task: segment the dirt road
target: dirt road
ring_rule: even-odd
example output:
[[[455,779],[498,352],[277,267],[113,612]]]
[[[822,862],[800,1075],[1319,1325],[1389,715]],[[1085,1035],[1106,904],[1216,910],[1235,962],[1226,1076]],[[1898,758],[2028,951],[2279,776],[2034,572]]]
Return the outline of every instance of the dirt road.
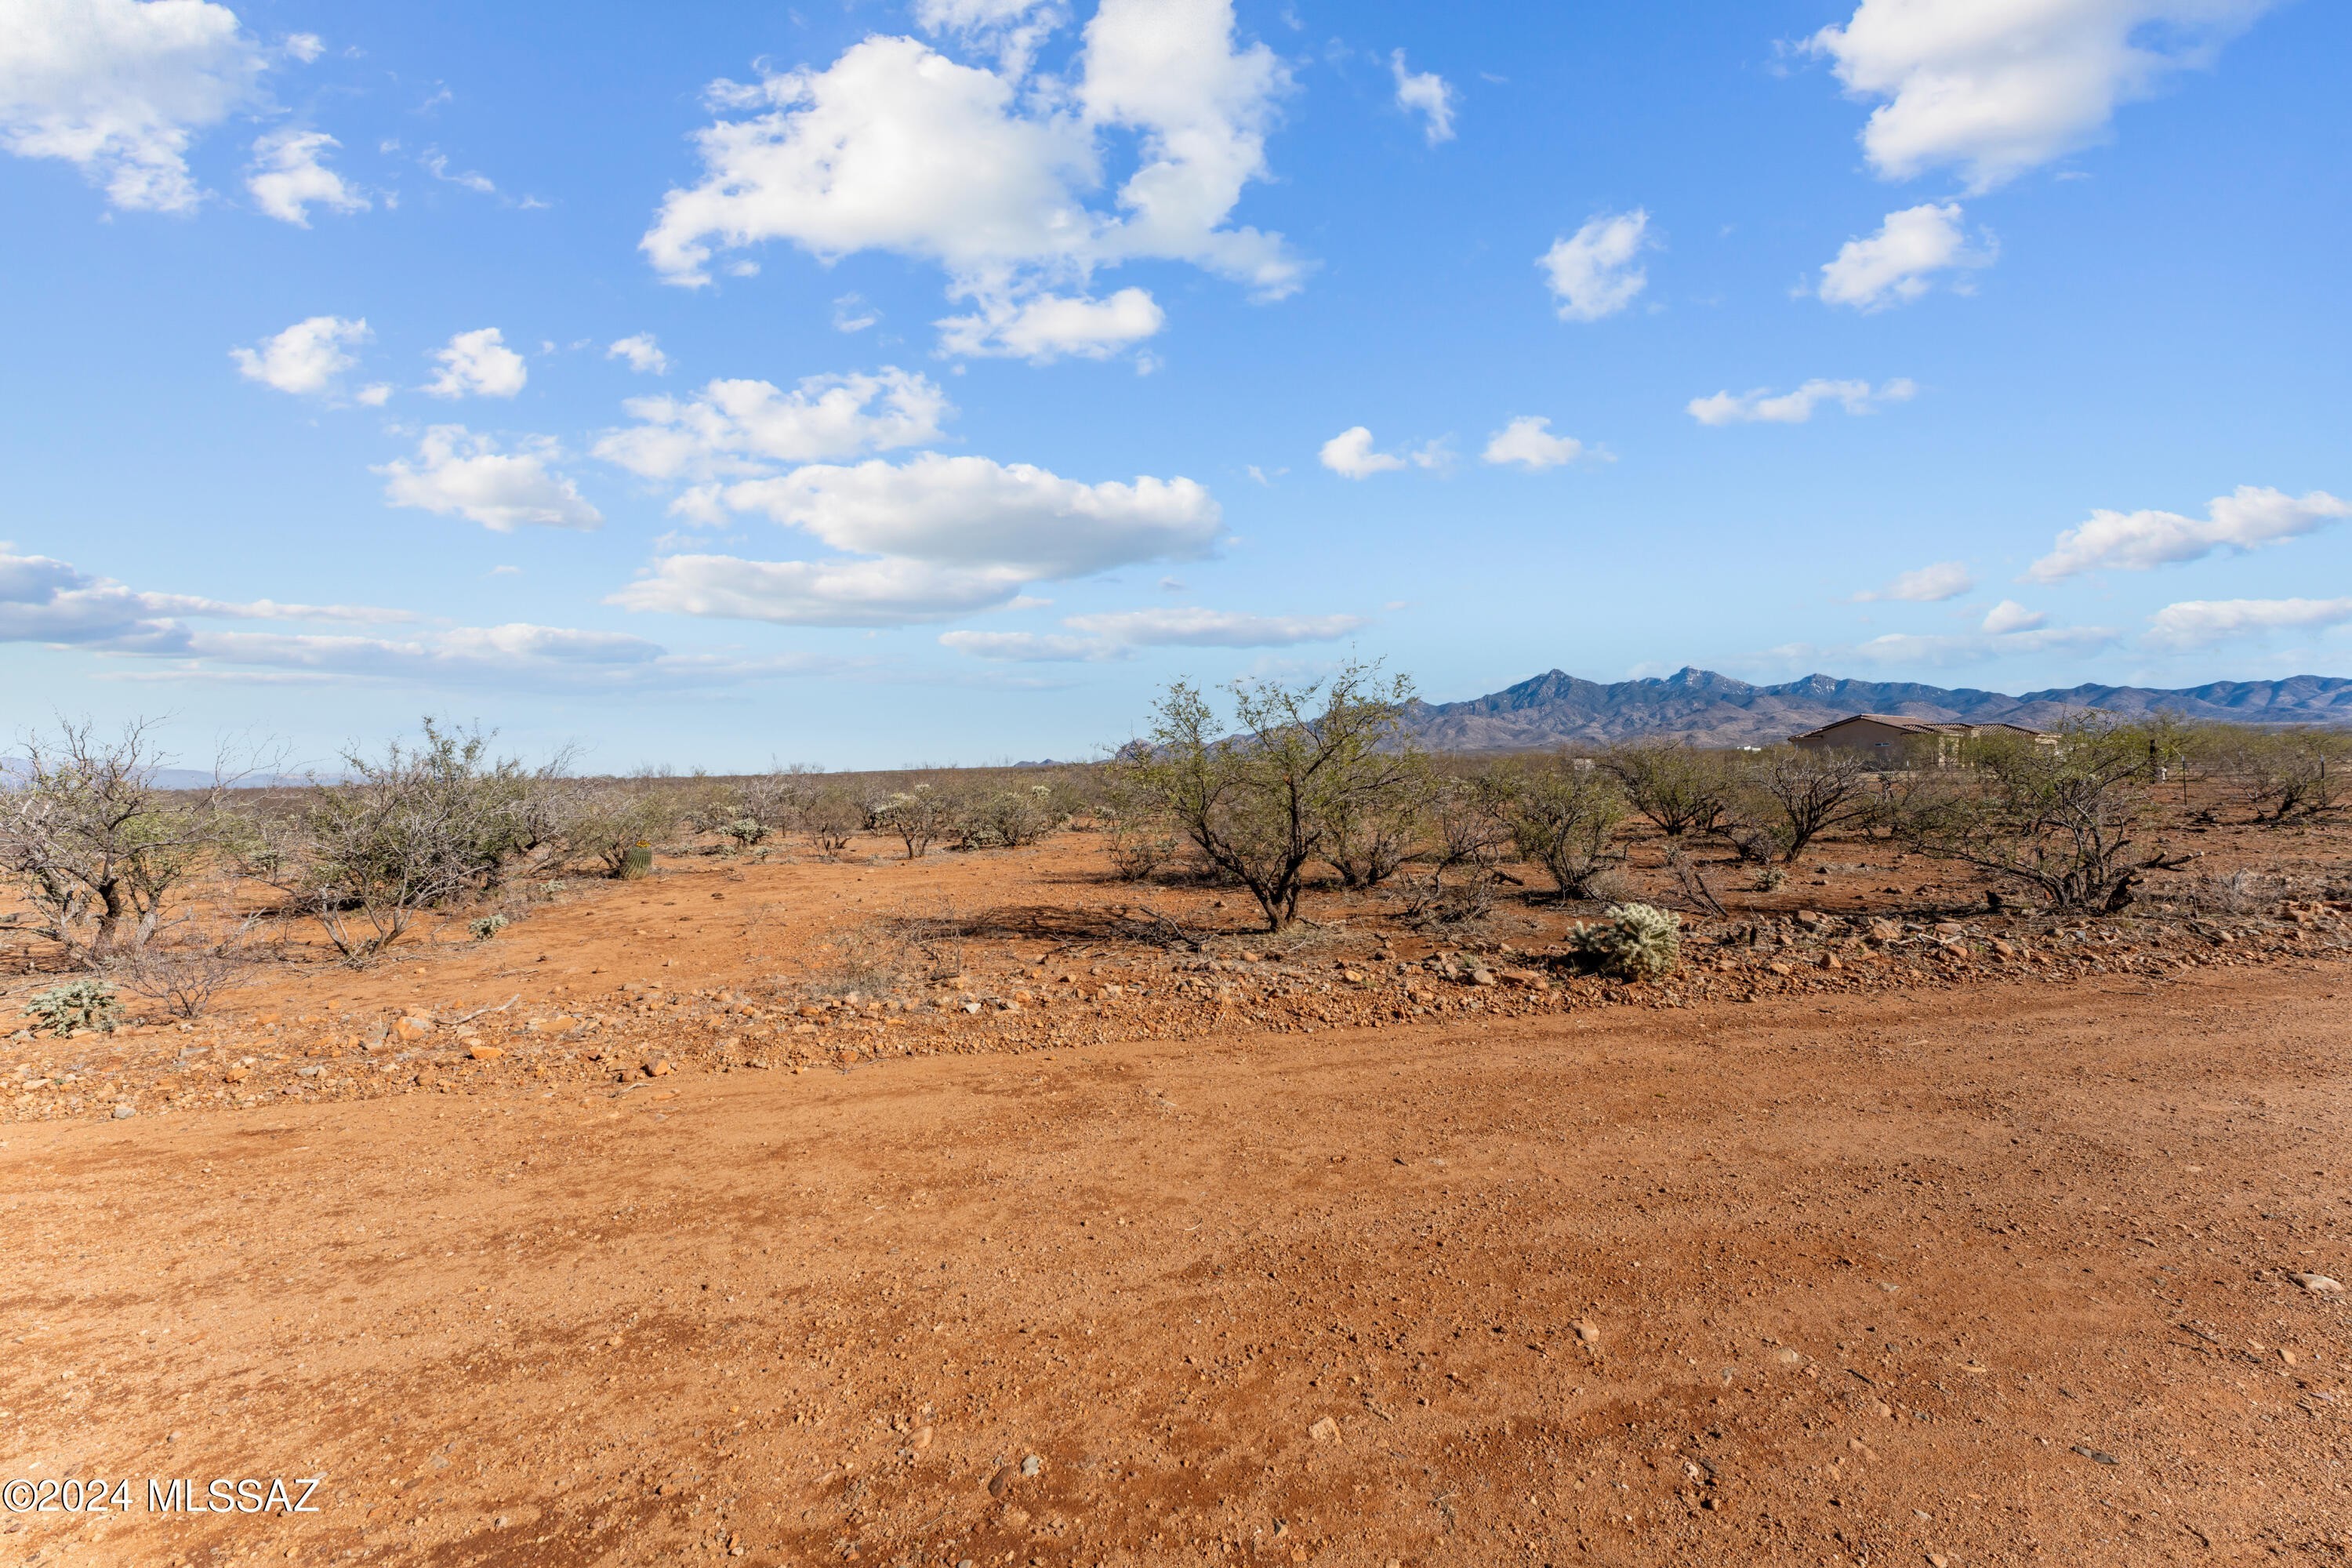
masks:
[[[853,1070],[691,1077],[671,1100],[569,1089],[281,1106],[231,1115],[8,1125],[0,1147],[0,1479],[131,1478],[129,1511],[0,1515],[0,1563],[1874,1563],[2342,1562],[2352,1542],[2346,1300],[2292,1276],[2352,1278],[2347,975],[2313,964],[2144,984],[2128,977],[1406,1026],[862,1064]],[[150,1512],[147,1479],[278,1479],[320,1478],[306,1512]]]

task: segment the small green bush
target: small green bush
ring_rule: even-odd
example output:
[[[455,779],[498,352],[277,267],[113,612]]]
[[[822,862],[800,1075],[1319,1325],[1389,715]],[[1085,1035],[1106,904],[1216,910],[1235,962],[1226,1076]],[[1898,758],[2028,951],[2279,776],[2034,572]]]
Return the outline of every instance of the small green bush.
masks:
[[[1601,972],[1633,980],[1656,979],[1672,972],[1678,963],[1681,920],[1675,913],[1639,902],[1610,907],[1603,921],[1578,928],[1572,939],[1577,952]]]
[[[37,994],[28,1000],[26,1010],[49,1032],[61,1037],[83,1027],[110,1033],[115,1026],[118,1001],[115,987],[107,982],[83,979]]]
[[[476,941],[487,941],[495,936],[510,922],[505,914],[494,913],[472,921],[467,928]]]

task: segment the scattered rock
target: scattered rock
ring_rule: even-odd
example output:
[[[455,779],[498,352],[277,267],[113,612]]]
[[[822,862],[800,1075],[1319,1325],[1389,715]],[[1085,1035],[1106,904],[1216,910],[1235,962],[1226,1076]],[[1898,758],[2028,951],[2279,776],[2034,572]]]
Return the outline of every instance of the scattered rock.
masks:
[[[128,1103],[119,1103],[112,1109],[111,1117],[116,1120],[126,1120],[136,1116],[135,1108]]]
[[[224,1081],[233,1084],[241,1083],[250,1075],[250,1069],[243,1066],[234,1066],[226,1070],[223,1075]]]
[[[1588,1321],[1580,1321],[1573,1325],[1574,1331],[1579,1341],[1588,1344],[1597,1342],[1600,1337],[1600,1331],[1596,1325]]]
[[[1041,1457],[1034,1453],[1025,1456],[1021,1464],[1020,1470],[1023,1477],[1034,1479],[1042,1472],[1043,1463]]]
[[[672,1065],[667,1058],[646,1062],[643,1069],[647,1077],[657,1078],[670,1075],[674,1069]]]
[[[1001,1499],[1012,1486],[1017,1478],[1017,1473],[1012,1466],[1007,1465],[1000,1468],[991,1476],[986,1484],[986,1489],[992,1497]]]
[[[1898,921],[1883,919],[1875,919],[1870,921],[1867,931],[1867,939],[1874,943],[1887,943],[1898,941],[1902,935],[1902,929]]]
[[[393,1032],[397,1038],[404,1043],[414,1043],[427,1037],[433,1031],[432,1021],[420,1017],[412,1016],[401,1018],[394,1026]]]
[[[919,1452],[927,1449],[934,1439],[934,1429],[928,1425],[916,1429],[909,1437],[909,1446]]]
[[[471,1059],[487,1062],[499,1059],[504,1054],[503,1047],[484,1044],[475,1044],[469,1047],[468,1054]]]
[[[1318,1419],[1308,1428],[1308,1434],[1311,1439],[1317,1442],[1338,1442],[1340,1437],[1339,1426],[1332,1417],[1327,1415]]]
[[[2290,1280],[2310,1293],[2327,1295],[2343,1293],[2345,1287],[2336,1279],[2322,1274],[2292,1270],[2287,1276]]]
[[[2093,1449],[2082,1444],[2070,1445],[2071,1451],[2102,1465],[2116,1466],[2120,1464],[2118,1458],[2101,1450]]]

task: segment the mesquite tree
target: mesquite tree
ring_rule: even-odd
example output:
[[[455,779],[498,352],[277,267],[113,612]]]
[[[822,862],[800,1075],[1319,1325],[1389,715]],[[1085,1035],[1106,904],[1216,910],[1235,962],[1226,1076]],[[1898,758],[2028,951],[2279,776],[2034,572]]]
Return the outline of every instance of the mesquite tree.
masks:
[[[1423,767],[1401,728],[1412,687],[1401,675],[1381,687],[1375,668],[1350,663],[1328,682],[1293,688],[1273,682],[1234,685],[1230,725],[1188,682],[1173,683],[1158,705],[1148,743],[1129,749],[1118,763],[1138,792],[1172,822],[1205,861],[1249,889],[1271,930],[1279,931],[1297,921],[1306,867],[1328,852],[1332,822],[1393,802],[1415,784]]]
[[[1892,804],[1896,834],[1919,853],[1968,864],[2034,889],[2057,910],[2114,913],[2127,906],[2146,871],[2176,869],[2191,858],[2147,843],[2156,823],[2143,783],[2151,774],[2145,738],[2127,730],[2081,720],[2063,726],[2053,744],[2021,736],[1988,738],[1979,744],[1972,767],[1916,773]]]

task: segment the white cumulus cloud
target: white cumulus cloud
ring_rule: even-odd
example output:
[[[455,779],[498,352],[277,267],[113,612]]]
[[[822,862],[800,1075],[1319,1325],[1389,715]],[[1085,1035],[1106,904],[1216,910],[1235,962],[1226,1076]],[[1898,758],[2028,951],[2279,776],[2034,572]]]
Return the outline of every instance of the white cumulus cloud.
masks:
[[[475,395],[511,398],[520,394],[527,383],[528,372],[522,355],[504,346],[500,329],[488,328],[455,334],[445,348],[433,352],[440,368],[435,379],[421,389],[431,395],[451,399]]]
[[[1901,574],[1887,585],[1853,595],[1857,602],[1941,603],[1973,591],[1977,582],[1964,563],[1951,560]]]
[[[2151,616],[2147,641],[2158,647],[2179,650],[2202,649],[2228,641],[2257,637],[2274,631],[2324,629],[2352,622],[2352,596],[2329,599],[2292,598],[2180,602],[2164,607]]]
[[[1349,428],[1322,445],[1318,456],[1323,466],[1347,479],[1357,479],[1410,466],[1436,470],[1449,469],[1455,459],[1447,437],[1431,440],[1416,449],[1402,454],[1375,451],[1373,436],[1366,426],[1359,426]]]
[[[415,459],[395,460],[374,470],[386,478],[386,500],[394,506],[421,509],[441,515],[458,514],[499,532],[531,525],[588,530],[602,525],[602,513],[581,495],[574,482],[549,467],[562,455],[553,442],[534,438],[518,451],[505,451],[497,441],[455,425],[432,426],[422,436]]]
[[[1957,202],[1926,204],[1888,214],[1876,235],[1847,241],[1833,259],[1823,265],[1816,293],[1825,302],[1872,311],[1916,300],[1928,291],[1938,275],[1985,268],[1997,258],[1997,246],[1988,238],[1972,244],[1963,229],[1963,210]]]
[[[753,563],[709,553],[666,557],[614,599],[630,607],[821,626],[878,626],[945,619],[1009,604],[1032,582],[1074,578],[1146,561],[1197,559],[1209,553],[1221,526],[1221,510],[1203,487],[1184,478],[1085,484],[1030,465],[925,453],[901,464],[808,465],[777,477],[710,488],[707,504],[723,512],[758,512],[845,553],[842,559]]]
[[[1625,213],[1594,216],[1572,236],[1558,239],[1538,262],[1546,273],[1561,321],[1595,321],[1624,309],[1646,287],[1646,272],[1637,262],[1642,252],[1654,244],[1649,235],[1647,211],[1639,208]]]
[[[1763,387],[1738,395],[1726,391],[1689,401],[1685,410],[1702,425],[1717,426],[1738,423],[1808,423],[1818,405],[1832,401],[1852,415],[1870,414],[1884,403],[1905,401],[1916,395],[1916,384],[1906,378],[1895,378],[1875,388],[1867,381],[1813,379],[1785,394],[1774,394]]]
[[[340,374],[358,363],[350,350],[370,340],[372,333],[365,320],[322,315],[305,319],[250,347],[233,347],[229,352],[242,376],[292,395],[322,395],[331,391]]]
[[[1423,117],[1425,141],[1433,147],[1454,137],[1454,90],[1443,78],[1432,72],[1410,73],[1402,48],[1392,52],[1391,63],[1396,89],[1395,100],[1400,110]]]
[[[1062,357],[1107,358],[1161,331],[1165,313],[1146,289],[1131,286],[1101,300],[1043,292],[1015,300],[999,296],[983,300],[976,312],[939,321],[942,351],[953,354],[1024,358],[1039,364]]]
[[[106,191],[110,205],[125,210],[192,211],[203,197],[185,160],[194,134],[256,103],[269,56],[243,28],[233,9],[204,0],[11,0],[0,15],[0,144],[17,156],[68,161]]]
[[[1979,628],[1985,633],[1998,636],[2039,630],[2047,625],[2047,614],[2032,610],[2013,600],[2004,599],[1989,610]]]
[[[642,332],[615,341],[607,349],[606,357],[625,360],[632,371],[641,374],[667,374],[669,360],[658,345],[653,333]]]
[[[940,621],[1003,605],[1016,595],[1024,579],[1016,572],[945,567],[904,559],[771,562],[713,554],[678,554],[661,558],[646,575],[610,596],[608,602],[634,610],[816,626],[882,626]]]
[[[2087,521],[2061,533],[2052,552],[2032,563],[2027,576],[2046,584],[2094,570],[2144,570],[2197,560],[2222,550],[2242,552],[2314,532],[2352,514],[2352,506],[2326,491],[2315,490],[2298,498],[2268,487],[2240,486],[2231,495],[2213,499],[2203,519],[2156,510],[2124,512],[2097,508]]]
[[[922,375],[887,366],[877,373],[811,376],[787,393],[763,379],[714,380],[690,397],[662,395],[631,399],[624,405],[639,424],[605,434],[593,447],[594,455],[649,479],[699,481],[767,474],[779,465],[842,458],[937,440],[941,422],[954,411],[938,384]]]
[[[1289,74],[1265,46],[1236,47],[1231,0],[1105,0],[1087,26],[1071,79],[1027,78],[1025,53],[992,67],[958,62],[916,38],[875,35],[854,45],[824,69],[806,67],[749,85],[716,83],[709,100],[726,114],[698,134],[702,179],[669,192],[642,247],[663,278],[688,285],[709,282],[716,256],[782,239],[825,260],[870,248],[913,256],[943,268],[952,297],[976,301],[982,320],[1127,259],[1178,259],[1242,281],[1265,298],[1295,290],[1305,270],[1279,237],[1227,221],[1246,185],[1265,176],[1265,142]],[[940,5],[922,13],[932,26],[959,34],[1016,18],[1059,23],[1056,8]],[[1116,140],[1130,138],[1137,165],[1105,205],[1090,204]]]
[[[1576,438],[1549,433],[1549,418],[1539,416],[1517,416],[1492,435],[1482,454],[1482,461],[1491,465],[1517,465],[1534,472],[1573,462],[1584,452],[1584,444]]]
[[[1192,479],[1151,478],[1091,484],[1064,478],[1033,465],[925,453],[899,465],[876,459],[853,466],[811,465],[777,478],[746,481],[726,488],[725,503],[735,511],[760,511],[778,523],[799,528],[838,550],[968,567],[1003,567],[1034,579],[1074,577],[1148,560],[1200,558],[1213,546],[1221,524],[1221,510],[1203,487]]]
[[[253,145],[254,159],[247,173],[247,187],[261,212],[300,227],[309,227],[309,207],[314,204],[342,214],[368,210],[371,200],[321,161],[325,153],[341,145],[334,138],[320,132],[287,129],[260,137]]]
[[[2150,94],[2175,71],[2209,63],[2222,43],[2268,8],[2273,0],[1862,0],[1850,19],[1815,33],[1809,47],[1829,58],[1850,93],[1877,102],[1863,135],[1873,168],[1887,178],[1906,178],[1940,167],[1958,167],[1979,191],[2101,139],[2118,104]]]

